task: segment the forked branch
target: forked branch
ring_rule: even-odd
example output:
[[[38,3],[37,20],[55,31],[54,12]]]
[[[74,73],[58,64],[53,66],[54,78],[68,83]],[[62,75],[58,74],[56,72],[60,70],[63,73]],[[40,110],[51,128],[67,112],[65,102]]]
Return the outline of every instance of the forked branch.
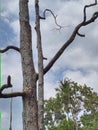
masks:
[[[2,93],[3,91],[4,90],[8,88],[11,88],[12,87],[11,80],[11,76],[8,76],[7,80],[7,84],[2,85],[0,88],[0,98],[7,98],[20,96],[24,96],[25,94],[25,92],[16,92],[6,93]]]
[[[87,5],[84,6],[83,15],[83,22],[85,23],[87,19],[87,15],[86,11],[87,13],[87,8],[97,5],[97,0],[95,0],[95,2],[91,4]],[[85,35],[83,34],[79,34],[81,33],[77,32],[77,35],[81,37],[85,37]],[[95,11],[94,15],[96,13]]]
[[[4,49],[0,49],[0,53],[4,53],[11,49],[15,50],[16,51],[20,52],[20,49],[18,47],[14,46],[8,46]]]
[[[44,69],[44,74],[47,73],[57,60],[68,46],[72,43],[76,36],[77,35],[82,37],[86,36],[84,35],[79,33],[79,29],[82,27],[87,25],[95,21],[98,17],[98,12],[93,13],[92,17],[88,20],[86,22],[86,8],[89,7],[93,6],[97,4],[97,0],[95,0],[95,2],[93,4],[87,5],[84,7],[84,18],[82,22],[75,27],[74,31],[73,31],[71,36],[70,37],[67,41],[67,42],[64,43],[64,44],[54,56]]]
[[[95,0],[95,2],[91,4],[87,5],[86,4],[83,11],[84,15],[83,21],[85,22],[86,20],[86,15],[87,17],[86,13],[86,9],[93,6],[97,5],[97,0]]]

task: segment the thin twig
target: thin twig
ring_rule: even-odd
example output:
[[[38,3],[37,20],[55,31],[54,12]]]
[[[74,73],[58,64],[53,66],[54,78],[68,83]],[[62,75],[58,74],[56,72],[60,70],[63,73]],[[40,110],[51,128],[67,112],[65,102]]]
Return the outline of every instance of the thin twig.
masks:
[[[83,34],[79,34],[81,33],[77,32],[77,35],[81,37],[85,37],[85,35]]]
[[[55,24],[59,27],[58,31],[59,30],[63,27],[57,23],[57,15],[53,15],[55,14],[49,9],[45,9],[43,13],[43,17],[40,16],[40,19],[46,19],[46,12],[50,12],[52,15],[55,21]]]

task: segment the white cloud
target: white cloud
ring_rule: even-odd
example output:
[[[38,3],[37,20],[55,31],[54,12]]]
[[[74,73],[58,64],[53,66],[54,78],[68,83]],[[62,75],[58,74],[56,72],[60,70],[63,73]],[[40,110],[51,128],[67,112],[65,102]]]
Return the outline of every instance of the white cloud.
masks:
[[[44,87],[45,85],[44,91],[44,95],[45,99],[49,99],[51,97],[55,97],[56,92],[55,89],[56,88],[58,87],[58,83],[55,83],[54,81],[54,83],[50,81],[45,81]]]
[[[98,84],[98,78],[97,77],[98,73],[94,71],[90,70],[86,71],[87,72],[82,72],[82,70],[74,70],[76,71],[72,70],[68,70],[64,72],[63,75],[64,77],[62,78],[66,78],[67,77],[72,80],[79,83],[79,84],[84,85],[85,84],[89,86],[90,87],[94,88],[95,89],[93,90],[98,92],[98,86],[97,88]]]
[[[18,18],[17,20],[11,22],[10,25],[11,26],[13,30],[16,35],[19,35],[20,30],[19,26],[20,27]]]
[[[18,7],[19,3],[18,5],[19,1],[17,0],[13,0],[15,1],[11,0],[9,1],[5,0],[1,0],[1,10],[2,12],[1,13],[3,17],[11,17],[11,15],[15,16],[19,16],[18,15],[19,10],[18,12],[19,5]]]

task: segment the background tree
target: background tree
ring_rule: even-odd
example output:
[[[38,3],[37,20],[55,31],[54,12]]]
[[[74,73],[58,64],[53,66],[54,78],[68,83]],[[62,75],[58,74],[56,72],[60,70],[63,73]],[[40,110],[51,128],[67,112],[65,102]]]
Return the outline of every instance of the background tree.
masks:
[[[77,84],[76,82],[72,82],[71,80],[67,79],[62,82],[60,82],[59,88],[56,88],[57,93],[56,94],[55,98],[50,98],[49,100],[45,100],[45,122],[46,128],[51,129],[51,130],[55,128],[56,129],[61,129],[61,130],[65,129],[69,129],[70,130],[72,128],[76,130],[77,130],[81,129],[80,124],[81,122],[84,126],[83,129],[87,127],[87,125],[89,129],[93,122],[97,124],[97,118],[98,104],[97,106],[98,100],[98,94],[95,92],[94,92],[92,88],[88,87],[85,85],[82,86]],[[84,112],[83,116],[80,114]],[[91,124],[89,125],[89,127],[87,123]],[[81,116],[81,120],[80,121],[80,116]],[[97,125],[94,126],[97,127]],[[93,125],[92,127],[94,128]],[[90,117],[91,115],[91,119]],[[85,114],[86,113],[88,114]]]
[[[81,117],[81,121],[83,125],[82,130],[86,130],[84,129],[91,130],[97,130],[98,128],[98,110],[96,113],[96,111],[93,113],[87,114],[87,113],[82,116]]]
[[[22,68],[23,78],[23,91],[21,92],[4,93],[4,91],[2,90],[12,87],[11,80],[11,76],[8,76],[7,83],[3,85],[2,86],[0,89],[0,98],[7,98],[20,96],[22,97],[23,105],[23,115],[22,113],[23,119],[23,129],[26,130],[43,130],[44,126],[43,120],[44,112],[43,105],[44,107],[44,101],[43,99],[44,95],[43,91],[44,87],[44,76],[51,68],[58,59],[62,54],[67,47],[71,44],[77,35],[81,37],[82,37],[86,36],[80,33],[79,34],[79,29],[82,27],[86,26],[91,23],[95,21],[98,17],[98,12],[94,12],[90,18],[88,20],[87,18],[86,9],[93,6],[97,5],[97,0],[92,4],[88,5],[85,6],[83,12],[83,18],[82,22],[77,25],[73,31],[71,36],[69,38],[57,52],[52,58],[48,64],[44,67],[43,68],[43,63],[44,59],[46,59],[43,55],[42,44],[41,40],[40,21],[41,19],[45,19],[46,17],[46,13],[47,11],[51,13],[53,16],[55,20],[56,25],[59,26],[59,29],[62,27],[58,25],[56,19],[56,17],[51,10],[47,9],[43,12],[43,16],[40,16],[39,4],[39,0],[35,0],[35,16],[36,14],[35,28],[37,35],[37,40],[38,60],[38,73],[35,69],[34,59],[33,54],[34,49],[32,47],[32,32],[31,28],[29,15],[28,0],[19,0],[19,13],[20,31],[20,48],[19,48],[15,46],[9,46],[2,50],[0,50],[0,53],[4,53],[10,49],[14,49],[16,51],[20,53],[21,59]],[[37,97],[37,84],[38,85],[38,99]]]

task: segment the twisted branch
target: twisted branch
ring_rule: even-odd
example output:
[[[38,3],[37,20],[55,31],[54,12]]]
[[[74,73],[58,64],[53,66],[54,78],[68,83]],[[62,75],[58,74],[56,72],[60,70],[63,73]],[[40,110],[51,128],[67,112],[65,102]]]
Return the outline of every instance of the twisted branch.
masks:
[[[12,49],[16,51],[20,52],[20,49],[18,47],[12,46],[7,46],[6,48],[1,50],[0,48],[0,53],[4,53],[8,51],[10,49]]]
[[[93,6],[97,5],[97,0],[95,0],[95,3],[87,5],[85,5],[83,12],[84,16],[83,20],[85,23],[86,19],[86,15],[87,17],[86,13],[86,9]]]
[[[86,20],[87,15],[86,12],[87,8],[97,5],[97,0],[95,0],[95,3],[87,5],[84,6],[83,15],[83,22],[85,23],[87,19]],[[85,37],[85,35],[83,34],[79,34],[81,33],[77,32],[77,35],[81,37]],[[95,13],[96,13],[96,12],[95,11]]]
[[[55,21],[55,23],[59,28],[60,29],[63,27],[61,26],[57,23],[57,15],[53,15],[55,14],[49,9],[45,9],[43,13],[43,17],[40,16],[40,19],[44,19],[45,21],[46,17],[46,12],[50,12],[52,15]]]
[[[89,7],[93,6],[97,4],[97,0],[95,0],[95,3],[88,5],[87,4],[84,8],[84,18],[82,22],[75,27],[74,31],[73,31],[71,36],[70,37],[67,41],[67,42],[64,43],[64,44],[54,56],[44,69],[44,74],[46,74],[54,64],[57,60],[62,54],[67,47],[72,43],[76,36],[77,35],[82,37],[86,36],[84,35],[79,33],[79,29],[82,27],[87,25],[95,21],[98,17],[98,12],[93,13],[92,17],[88,20],[86,22],[86,8]]]

